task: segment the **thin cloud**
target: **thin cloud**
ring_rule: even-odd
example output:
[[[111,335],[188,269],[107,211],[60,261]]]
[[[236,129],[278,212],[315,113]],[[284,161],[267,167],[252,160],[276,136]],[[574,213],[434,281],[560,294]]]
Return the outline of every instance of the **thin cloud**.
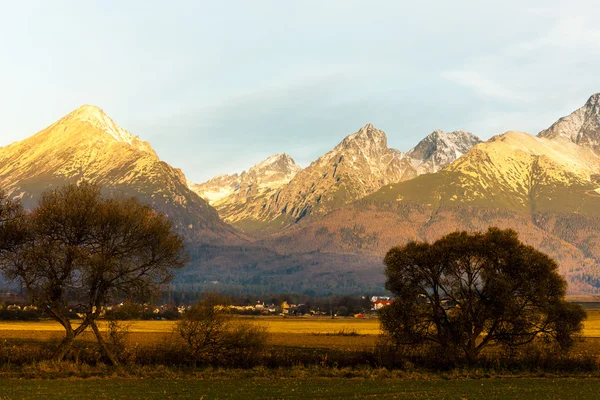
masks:
[[[506,85],[483,76],[480,72],[469,70],[456,70],[452,71],[443,71],[441,74],[442,78],[449,80],[458,84],[470,87],[474,90],[482,95],[521,102],[528,101],[528,98],[521,93],[509,89]]]
[[[596,51],[600,50],[600,30],[587,18],[580,16],[573,16],[561,20],[546,33],[532,40],[522,43],[520,47],[525,51],[538,50],[546,48],[560,48],[570,50],[589,50]]]

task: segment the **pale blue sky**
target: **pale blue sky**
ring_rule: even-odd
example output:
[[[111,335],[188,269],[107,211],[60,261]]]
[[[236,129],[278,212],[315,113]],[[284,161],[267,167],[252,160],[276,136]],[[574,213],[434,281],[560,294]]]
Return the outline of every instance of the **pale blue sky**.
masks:
[[[189,180],[199,182],[218,174],[241,171],[274,153],[287,152],[303,167],[368,122],[387,132],[389,146],[406,151],[434,129],[470,131],[485,139],[510,129],[535,133],[583,104],[591,94],[600,91],[600,3],[596,1],[360,1],[346,0],[132,1],[0,0],[0,146],[28,137],[84,103],[101,106],[120,126],[150,142],[163,160],[183,169]]]

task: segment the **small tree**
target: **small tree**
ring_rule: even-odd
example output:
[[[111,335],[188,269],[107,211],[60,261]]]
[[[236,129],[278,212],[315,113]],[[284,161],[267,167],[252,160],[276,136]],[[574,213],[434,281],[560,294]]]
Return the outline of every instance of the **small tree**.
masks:
[[[231,327],[231,317],[226,308],[228,301],[225,297],[211,294],[199,302],[184,314],[182,320],[177,323],[176,330],[180,337],[183,339],[195,361],[203,359],[210,360],[223,350],[225,343],[225,337],[227,332]]]
[[[65,328],[65,337],[54,355],[56,359],[63,359],[69,350],[75,338],[89,326],[93,329],[101,349],[114,365],[119,361],[105,343],[96,324],[102,308],[116,295],[143,301],[156,292],[160,286],[172,279],[172,269],[183,267],[186,259],[183,253],[183,242],[180,236],[173,232],[172,224],[166,217],[139,203],[135,198],[117,199],[102,198],[99,186],[83,182],[78,185],[72,184],[43,194],[36,209],[23,220],[27,236],[25,243],[15,248],[2,262],[2,269],[9,278],[18,279],[26,289],[31,300]],[[69,305],[73,302],[78,302],[84,317],[80,325],[74,329],[68,317]]]
[[[195,363],[202,362],[213,364],[222,364],[236,362],[248,363],[262,350],[266,342],[266,332],[263,328],[251,323],[234,320],[228,310],[228,299],[222,296],[210,294],[184,314],[182,320],[178,322],[175,329],[184,342]]]
[[[558,273],[558,264],[546,255],[520,242],[515,231],[490,228],[485,234],[461,232],[451,233],[432,244],[411,242],[404,246],[391,248],[384,259],[387,279],[386,288],[397,296],[391,305],[382,309],[380,316],[382,327],[397,345],[433,343],[437,345],[447,354],[462,352],[469,363],[474,363],[482,350],[488,345],[497,344],[513,347],[529,343],[539,336],[554,340],[565,349],[572,345],[574,335],[581,331],[585,313],[579,305],[567,303],[564,299],[566,282]]]

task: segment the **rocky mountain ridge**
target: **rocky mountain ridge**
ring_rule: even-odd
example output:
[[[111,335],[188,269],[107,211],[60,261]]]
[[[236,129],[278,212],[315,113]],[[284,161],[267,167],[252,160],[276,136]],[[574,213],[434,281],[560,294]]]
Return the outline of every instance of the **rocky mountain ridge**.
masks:
[[[589,147],[597,151],[600,151],[600,93],[596,93],[589,98],[585,105],[568,115],[561,118],[546,130],[541,131],[537,136],[550,139],[563,139],[584,146]]]
[[[237,192],[234,187],[239,179],[237,175],[216,177],[202,184],[190,186],[199,194],[207,199],[217,208],[224,219],[243,231],[257,233],[272,232],[293,224],[313,214],[321,215],[374,192],[384,185],[411,179],[421,174],[435,172],[468,151],[475,144],[481,142],[476,136],[464,131],[448,133],[436,131],[429,135],[410,151],[405,153],[387,147],[387,134],[368,123],[357,132],[346,137],[332,150],[315,161],[302,171],[298,170],[285,176],[292,178],[287,182],[282,181],[276,191],[257,191],[256,195],[245,195],[242,202],[238,197],[232,195]]]
[[[406,153],[406,157],[414,160],[417,168],[417,176],[426,173],[434,173],[438,171],[456,160],[469,151],[472,147],[481,142],[479,138],[468,132],[460,130],[447,133],[440,130],[436,130],[418,143],[413,149]]]
[[[237,216],[233,223],[246,231],[261,231],[260,240],[245,240],[220,220],[215,210],[190,190],[182,172],[159,160],[149,145],[120,128],[94,108],[73,113],[30,138],[0,149],[0,185],[29,205],[43,189],[86,178],[102,184],[111,192],[134,195],[170,215],[188,239],[192,262],[176,283],[178,289],[234,290],[241,292],[357,293],[366,290],[381,290],[384,278],[381,260],[388,248],[412,240],[434,240],[454,230],[485,230],[489,225],[516,229],[523,241],[555,257],[569,283],[569,293],[600,293],[600,163],[595,139],[600,137],[599,95],[592,96],[584,106],[535,136],[520,132],[507,132],[482,143],[467,132],[433,132],[406,154],[388,147],[386,134],[369,124],[340,142],[336,147],[301,171],[286,154],[277,155],[240,174],[217,177],[204,190],[213,192],[213,201],[222,215]],[[222,186],[234,191],[220,195]]]
[[[381,260],[388,248],[414,240],[433,241],[445,234],[456,230],[483,231],[492,226],[517,230],[522,240],[553,257],[559,264],[561,273],[567,278],[570,293],[600,293],[600,285],[600,157],[589,141],[573,140],[572,131],[562,130],[569,135],[543,135],[535,136],[520,132],[508,132],[476,145],[467,153],[437,173],[421,175],[412,180],[385,185],[374,193],[312,221],[271,235],[263,240],[263,244],[281,253],[299,253],[350,254]],[[585,126],[596,126],[600,119],[588,111]],[[585,133],[591,138],[600,135],[599,129]]]
[[[240,174],[224,175],[220,175],[205,182],[200,184],[190,184],[190,188],[214,206],[218,206],[222,204],[229,204],[244,203],[250,198],[261,196],[268,196],[291,180],[302,168],[296,164],[290,156],[284,153],[274,155],[244,171]],[[222,217],[226,218],[229,216],[225,215]]]
[[[75,110],[43,130],[25,140],[0,148],[0,187],[19,200],[27,207],[32,208],[43,191],[68,183],[87,180],[101,184],[106,192],[134,196],[171,216],[178,230],[190,240],[208,241],[233,240],[239,236],[234,229],[220,220],[216,210],[189,189],[183,172],[160,160],[150,145],[120,127],[98,107],[86,105]]]

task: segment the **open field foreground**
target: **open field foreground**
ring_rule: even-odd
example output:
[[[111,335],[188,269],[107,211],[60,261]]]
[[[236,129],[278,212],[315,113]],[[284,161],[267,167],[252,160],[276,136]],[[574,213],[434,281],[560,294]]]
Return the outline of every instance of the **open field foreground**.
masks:
[[[269,343],[275,345],[318,347],[351,347],[360,348],[369,347],[375,344],[377,340],[377,336],[381,333],[378,319],[330,318],[301,317],[293,318],[271,317],[252,317],[239,320],[250,321],[266,328],[269,335]],[[0,321],[0,339],[47,340],[58,339],[64,335],[64,330],[61,325],[54,321],[45,320],[37,322]],[[133,343],[139,343],[164,339],[173,334],[176,321],[123,321],[129,333],[128,340]],[[583,337],[595,343],[595,338],[600,338],[600,309],[586,309],[588,317],[584,324]],[[85,332],[82,339],[91,338],[91,332]],[[344,341],[339,340],[343,335]],[[104,325],[101,320],[100,326]]]
[[[600,398],[600,379],[548,378],[522,378],[434,380],[350,379],[341,378],[281,379],[255,378],[251,379],[168,380],[124,379],[102,379],[82,380],[78,379],[38,380],[16,380],[0,379],[0,399],[131,399],[135,398],[154,399],[303,399],[485,399],[596,399]]]
[[[377,318],[361,319],[339,317],[335,319],[324,317],[253,317],[247,318],[243,317],[239,320],[249,321],[265,327],[269,333],[294,334],[333,335],[343,332],[353,332],[359,335],[377,335],[381,332],[379,322]],[[51,334],[51,332],[64,332],[62,326],[55,321],[45,320],[37,322],[5,321],[0,321],[0,337],[7,337],[7,332],[15,332],[19,331],[22,336],[35,335]],[[124,321],[130,333],[171,333],[176,322],[172,321]],[[584,323],[583,337],[600,337],[600,308],[586,309],[587,319]],[[74,321],[75,327],[78,322]]]
[[[251,321],[267,328],[268,332],[275,333],[333,334],[343,330],[350,330],[363,335],[376,335],[380,333],[379,321],[375,318],[370,319],[338,318],[334,319],[323,317],[262,317],[246,318],[242,317],[240,320]],[[64,330],[61,325],[54,321],[26,322],[0,321],[0,331],[8,330],[31,331],[43,331],[47,332]],[[130,332],[135,333],[151,332],[156,333],[162,332],[169,333],[173,331],[174,321],[127,321]],[[600,320],[599,322],[599,333],[600,331]]]
[[[301,348],[324,348],[344,350],[367,350],[373,348],[377,343],[380,330],[379,322],[376,318],[368,319],[340,318],[332,319],[328,318],[302,317],[293,318],[273,317],[257,317],[247,318],[243,317],[239,320],[251,321],[268,329],[268,345]],[[53,341],[57,342],[64,334],[64,329],[55,321],[44,320],[37,322],[0,321],[0,340],[19,341],[28,342]],[[155,343],[172,339],[175,321],[123,321],[129,333],[126,338],[130,345],[141,345]],[[600,354],[600,309],[587,309],[588,319],[584,322],[583,340],[576,344],[574,351],[590,354]],[[89,329],[76,341],[85,340],[96,341]],[[99,325],[103,326],[103,320]]]
[[[377,343],[377,336],[380,332],[378,319],[368,319],[340,318],[336,319],[324,318],[294,318],[267,317],[263,318],[241,318],[246,321],[251,321],[266,328],[269,335],[269,345],[317,348],[357,349],[369,349]],[[32,340],[36,341],[53,340],[59,340],[64,334],[64,328],[54,321],[27,322],[0,321],[0,340],[5,339]],[[175,325],[174,321],[127,321],[123,322],[128,328],[127,340],[131,345],[151,343],[170,339]],[[90,329],[82,335],[82,340],[95,340]]]
[[[160,365],[132,364],[121,370],[102,364],[93,365],[69,362],[58,364],[48,361],[14,364],[9,363],[0,369],[0,399],[158,399],[465,399],[600,399],[600,376],[597,369],[574,368],[549,371],[530,367],[495,370],[493,366],[474,370],[453,369],[446,372],[408,368],[404,370],[349,365],[337,367],[327,361],[338,353],[352,357],[370,353],[376,345],[380,331],[378,319],[326,318],[241,317],[245,321],[250,320],[268,329],[268,351],[311,360],[305,364],[282,362],[280,367],[257,367],[246,369],[171,367]],[[0,323],[0,348],[45,346],[45,342],[57,343],[64,333],[60,324],[51,321],[29,322],[4,322]],[[127,339],[129,348],[160,345],[174,339],[174,321],[129,321]],[[583,338],[577,342],[571,354],[600,357],[600,309],[588,309]],[[86,332],[77,341],[95,341],[90,331]]]

